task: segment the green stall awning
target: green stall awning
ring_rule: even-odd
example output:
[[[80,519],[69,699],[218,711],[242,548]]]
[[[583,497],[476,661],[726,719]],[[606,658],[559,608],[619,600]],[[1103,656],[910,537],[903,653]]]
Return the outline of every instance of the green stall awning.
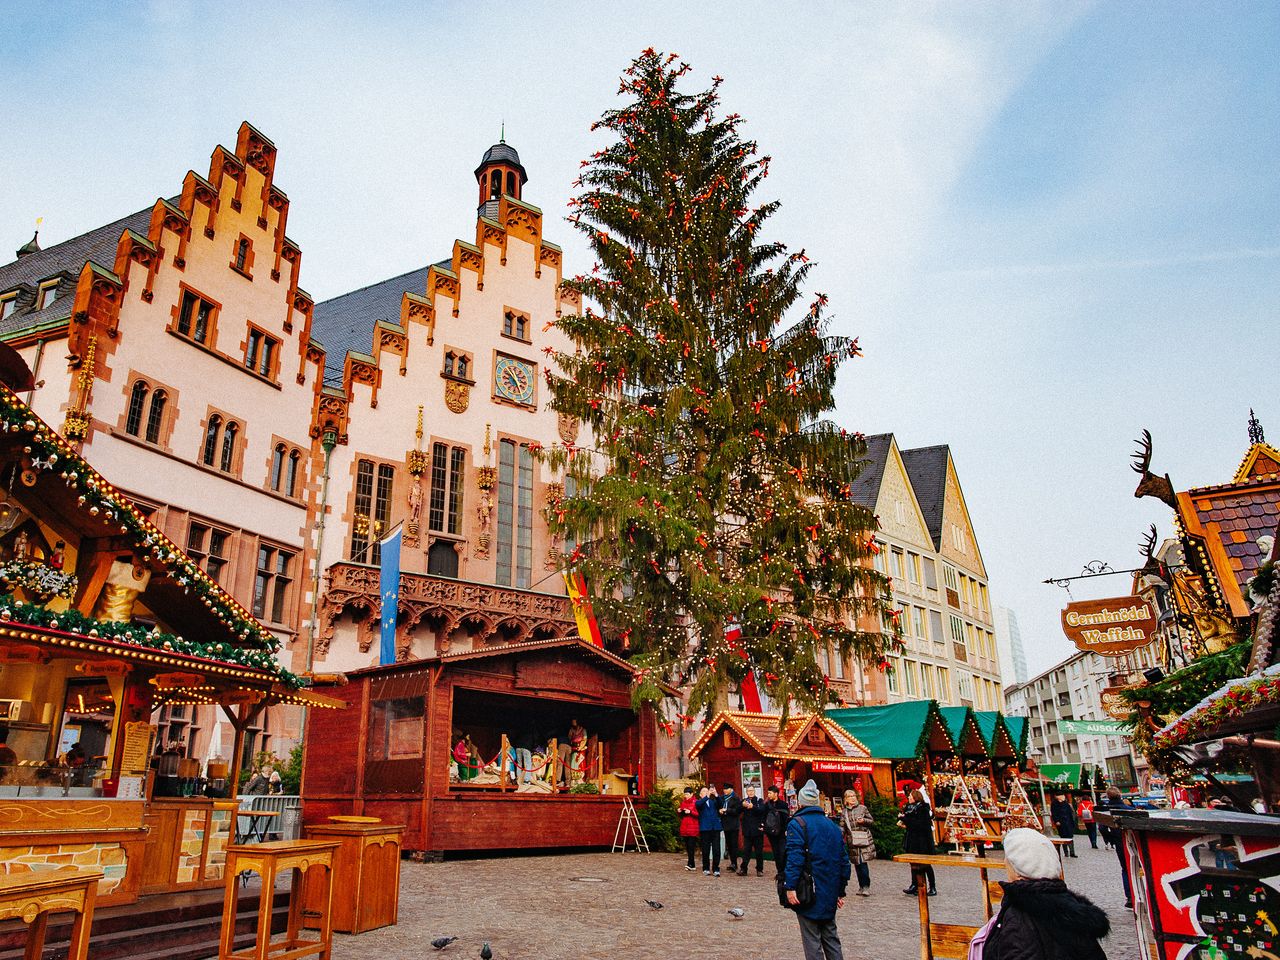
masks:
[[[990,756],[989,746],[978,725],[975,712],[969,706],[945,706],[938,709],[946,725],[952,741],[956,744],[957,752],[969,757],[978,756]]]
[[[1028,750],[1028,727],[1027,718],[1023,716],[1003,716],[1003,720],[1013,742],[1015,752],[1019,760],[1025,763]]]
[[[921,758],[927,750],[952,750],[951,739],[935,701],[923,700],[868,707],[834,708],[825,711],[825,715],[868,749],[871,756],[878,759],[901,760]]]

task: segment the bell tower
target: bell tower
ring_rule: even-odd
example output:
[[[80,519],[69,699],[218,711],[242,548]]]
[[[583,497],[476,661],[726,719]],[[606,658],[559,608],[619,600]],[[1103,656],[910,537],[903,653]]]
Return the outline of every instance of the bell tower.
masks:
[[[505,142],[504,138],[486,150],[479,165],[474,172],[479,188],[479,204],[476,215],[496,219],[499,199],[505,194],[520,200],[523,187],[528,178],[517,151]]]

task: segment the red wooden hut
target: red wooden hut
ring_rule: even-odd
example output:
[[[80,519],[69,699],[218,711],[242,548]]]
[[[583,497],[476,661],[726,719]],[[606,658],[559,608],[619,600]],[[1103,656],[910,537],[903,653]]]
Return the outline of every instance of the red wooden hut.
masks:
[[[870,780],[877,769],[889,770],[889,760],[872,758],[866,747],[822,715],[800,715],[791,717],[783,724],[779,716],[738,711],[722,711],[713,718],[689,752],[690,759],[701,761],[706,782],[718,785],[729,781],[740,794],[745,786],[755,786],[758,791],[771,785],[781,786],[790,777],[799,788],[812,776],[826,796],[838,799],[845,788],[863,786],[862,779]]]
[[[346,702],[344,709],[313,712],[308,719],[302,787],[304,823],[322,822],[331,815],[369,815],[406,826],[403,849],[433,854],[456,851],[608,846],[612,843],[627,792],[642,795],[654,786],[656,721],[653,708],[632,709],[631,692],[636,670],[626,661],[577,637],[507,644],[357,671],[323,691]],[[586,743],[566,772],[555,747],[567,741],[574,720],[587,731]],[[454,763],[452,747],[468,736],[481,758],[476,775]]]

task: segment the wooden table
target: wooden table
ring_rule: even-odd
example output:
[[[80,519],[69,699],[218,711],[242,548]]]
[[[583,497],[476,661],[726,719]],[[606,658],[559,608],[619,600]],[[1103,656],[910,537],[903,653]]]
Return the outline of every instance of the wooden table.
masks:
[[[338,846],[338,841],[294,840],[231,846],[227,851],[224,906],[218,960],[288,960],[313,955],[325,960],[330,958],[332,935],[332,884],[334,852]],[[234,949],[238,875],[245,871],[256,871],[261,879],[258,922],[255,942],[249,949],[236,953]],[[271,939],[271,915],[277,877],[286,870],[293,870],[286,937],[283,942],[272,944]],[[318,940],[302,939],[304,887],[308,873],[318,868],[322,874],[322,888],[307,919],[309,926],[319,926]]]
[[[397,924],[401,838],[405,827],[377,822],[332,822],[309,826],[304,830],[308,839],[332,840],[339,844],[334,855],[333,884],[338,893],[332,897],[333,929],[341,932],[355,934],[380,927]],[[315,910],[323,894],[320,882],[307,882],[304,903],[309,911]]]
[[[248,819],[250,824],[242,834],[237,831],[237,842],[242,844],[251,841],[255,835],[255,824],[258,843],[265,841],[268,825],[281,815],[279,811],[267,810],[257,810],[241,807],[236,810],[237,822],[240,817]]]
[[[932,960],[936,957],[951,960],[963,960],[967,955],[969,943],[980,927],[931,922],[927,885],[916,877],[921,931],[921,960]],[[900,854],[893,860],[919,866],[950,867],[965,867],[978,870],[980,876],[985,919],[990,919],[993,913],[991,884],[986,873],[993,869],[1002,870],[1005,865],[1003,858],[949,855],[945,854]]]
[[[83,870],[71,868],[0,876],[0,921],[19,918],[29,925],[23,960],[42,960],[49,913],[71,911],[76,914],[71,931],[67,960],[86,960],[98,883],[104,877],[101,870]]]

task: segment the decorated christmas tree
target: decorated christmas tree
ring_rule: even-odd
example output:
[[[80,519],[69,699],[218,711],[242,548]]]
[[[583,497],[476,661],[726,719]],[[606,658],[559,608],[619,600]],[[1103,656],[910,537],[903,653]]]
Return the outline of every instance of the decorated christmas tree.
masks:
[[[564,564],[584,575],[594,608],[612,642],[645,671],[639,697],[657,699],[660,679],[690,686],[690,715],[715,706],[720,695],[752,672],[784,710],[791,699],[809,707],[829,700],[818,656],[820,647],[882,667],[899,631],[886,577],[873,569],[875,518],[850,498],[865,439],[830,422],[837,372],[858,350],[857,341],[830,333],[821,294],[802,304],[809,258],[764,235],[778,201],[757,199],[770,160],[740,135],[742,117],[719,114],[718,77],[708,89],[686,93],[688,65],[649,50],[622,76],[621,104],[595,125],[610,141],[584,163],[570,219],[587,238],[598,261],[591,274],[567,281],[584,297],[582,312],[555,321],[575,347],[553,357],[562,375],[548,375],[552,408],[589,429],[590,450],[567,444],[542,452],[553,473],[564,472],[566,497],[547,508],[552,525],[571,545]]]
[[[958,774],[954,776],[954,793],[950,804],[947,809],[944,825],[944,834],[947,841],[959,844],[970,844],[972,837],[986,837],[988,832],[979,807],[969,789],[965,776]]]
[[[1004,832],[1021,827],[1029,828],[1038,831],[1042,830],[1041,820],[1034,806],[1028,797],[1019,779],[1014,777],[1008,799],[1005,806],[1002,824]]]

